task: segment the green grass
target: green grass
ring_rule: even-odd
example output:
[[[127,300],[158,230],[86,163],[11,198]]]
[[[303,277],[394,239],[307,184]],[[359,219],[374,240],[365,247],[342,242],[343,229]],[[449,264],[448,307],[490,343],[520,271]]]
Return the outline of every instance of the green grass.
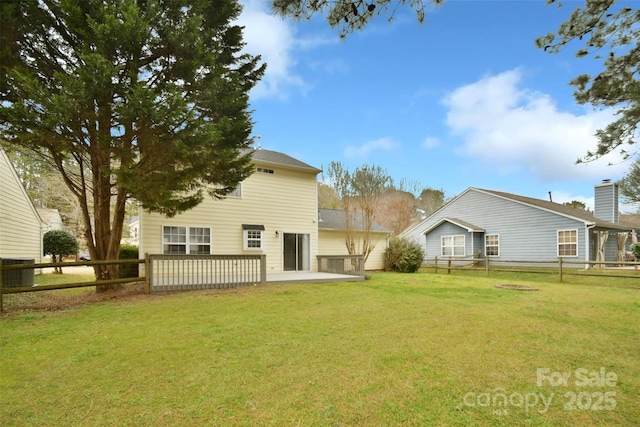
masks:
[[[0,322],[0,419],[3,425],[297,425],[305,426],[436,425],[640,425],[640,294],[637,289],[556,283],[556,277],[531,281],[507,274],[499,278],[454,274],[450,275],[377,273],[370,281],[356,283],[273,285],[228,291],[191,292],[146,296],[91,305],[59,312],[31,312],[5,315]],[[613,386],[577,386],[576,370],[613,372],[618,378]],[[536,385],[538,368],[572,373],[566,386]],[[497,282],[538,286],[539,292],[522,292],[494,288]],[[541,402],[527,409],[518,400],[553,396],[550,407],[545,412]],[[606,408],[615,400],[616,408],[596,410],[600,394],[609,396],[600,406]],[[500,392],[511,398],[511,403],[500,407]],[[571,392],[581,399],[571,408]]]

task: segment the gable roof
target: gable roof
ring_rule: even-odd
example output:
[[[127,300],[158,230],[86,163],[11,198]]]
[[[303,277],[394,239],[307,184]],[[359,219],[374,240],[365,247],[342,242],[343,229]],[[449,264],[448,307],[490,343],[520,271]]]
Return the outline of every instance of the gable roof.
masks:
[[[346,230],[346,222],[345,215],[343,210],[329,209],[320,208],[318,211],[318,230],[339,230],[341,231]],[[371,232],[390,233],[392,231],[373,221],[371,228]],[[362,229],[363,225],[363,216],[359,213],[355,213],[355,229]]]
[[[284,166],[290,168],[308,171],[318,173],[322,171],[314,167],[292,157],[286,154],[274,151],[258,148],[256,149],[252,149],[252,157],[253,159],[262,163]]]
[[[467,230],[467,232],[483,232],[486,230],[465,221],[455,218],[449,218],[445,217],[440,220],[424,231],[423,234],[427,234],[445,222],[447,222]]]

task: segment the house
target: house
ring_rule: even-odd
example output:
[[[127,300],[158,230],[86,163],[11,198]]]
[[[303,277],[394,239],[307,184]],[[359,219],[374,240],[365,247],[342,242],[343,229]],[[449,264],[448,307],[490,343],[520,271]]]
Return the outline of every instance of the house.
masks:
[[[568,260],[585,261],[614,261],[623,259],[630,243],[631,226],[619,223],[617,184],[606,180],[595,186],[595,213],[549,201],[478,188],[469,188],[454,198],[440,209],[417,225],[403,232],[402,236],[415,240],[423,244],[426,258],[443,257],[462,257],[474,255],[498,260],[552,260],[562,257]]]
[[[42,231],[43,235],[47,232],[53,230],[63,230],[63,222],[58,210],[57,209],[53,209],[41,207],[37,207],[36,209],[42,221]]]
[[[208,197],[196,208],[170,218],[160,214],[141,211],[139,215],[139,232],[140,254],[251,254],[266,255],[266,274],[290,271],[317,271],[318,240],[317,175],[321,170],[282,153],[261,149],[254,149],[252,155],[256,171],[241,183],[232,194],[223,199]]]
[[[42,246],[41,219],[21,182],[19,177],[5,152],[0,146],[0,258],[9,259],[32,259],[37,263],[42,262]]]
[[[344,211],[332,209],[318,209],[319,255],[346,255],[348,252],[345,241],[346,239],[346,221]],[[385,251],[388,245],[388,240],[392,232],[384,227],[374,222],[371,229],[371,239],[375,246],[373,250],[370,254],[365,264],[365,270],[379,270],[384,268],[384,257]],[[356,215],[354,229],[362,229],[363,217],[359,214]],[[362,231],[354,231],[354,236],[357,241],[362,239]]]

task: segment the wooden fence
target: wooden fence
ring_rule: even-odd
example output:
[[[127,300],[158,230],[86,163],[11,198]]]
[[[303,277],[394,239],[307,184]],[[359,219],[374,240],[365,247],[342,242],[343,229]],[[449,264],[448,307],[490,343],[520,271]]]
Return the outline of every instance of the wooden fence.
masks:
[[[448,275],[455,270],[467,270],[484,271],[487,276],[492,272],[509,272],[557,275],[560,282],[564,281],[562,276],[569,275],[620,278],[640,278],[639,262],[605,261],[579,261],[574,258],[568,259],[561,257],[554,260],[513,260],[472,257],[436,257],[432,259],[426,259],[421,269],[433,269],[435,273],[445,270]]]

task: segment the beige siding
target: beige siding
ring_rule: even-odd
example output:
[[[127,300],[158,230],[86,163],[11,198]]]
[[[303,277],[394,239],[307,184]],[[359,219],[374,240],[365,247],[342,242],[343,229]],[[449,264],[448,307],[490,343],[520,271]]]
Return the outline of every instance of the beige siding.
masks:
[[[192,210],[171,218],[145,212],[140,213],[140,253],[162,254],[162,227],[167,225],[198,227],[210,227],[212,232],[212,254],[267,254],[267,273],[281,272],[283,268],[283,233],[299,233],[309,234],[311,239],[311,271],[317,271],[317,226],[316,222],[317,212],[316,173],[307,171],[301,171],[269,165],[275,174],[256,172],[242,183],[242,197],[218,200],[208,197],[203,203]],[[264,225],[264,251],[243,251],[243,237],[242,224]]]
[[[0,148],[0,257],[9,258],[32,258],[37,262],[41,262],[42,254],[41,221],[17,175],[5,153]]]
[[[344,255],[348,254],[345,242],[346,235],[344,231],[334,230],[319,230],[319,255]],[[388,235],[385,233],[373,233],[373,237],[375,245],[373,252],[369,256],[365,264],[365,270],[380,270],[384,268],[384,253],[387,246],[387,241]]]

